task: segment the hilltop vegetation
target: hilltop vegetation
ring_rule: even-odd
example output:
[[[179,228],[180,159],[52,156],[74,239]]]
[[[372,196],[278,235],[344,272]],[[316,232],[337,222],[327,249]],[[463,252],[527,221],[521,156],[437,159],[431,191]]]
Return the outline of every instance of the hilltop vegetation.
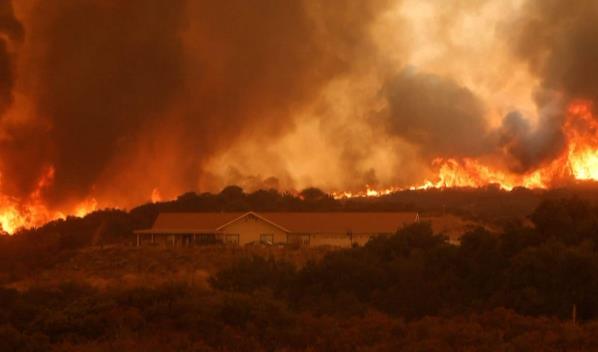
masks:
[[[146,205],[128,212],[109,210],[56,222],[9,237],[0,238],[2,285],[0,289],[0,351],[275,351],[335,351],[452,351],[473,350],[496,351],[563,350],[592,351],[598,349],[598,206],[589,200],[578,198],[553,199],[547,196],[522,222],[515,218],[503,222],[500,231],[491,232],[479,227],[462,235],[460,244],[455,244],[424,222],[405,227],[392,236],[375,238],[364,246],[347,249],[212,248],[135,248],[127,245],[132,229],[150,226],[157,211],[217,210],[220,205],[228,210],[242,210],[260,203],[264,210],[308,210],[391,209],[385,199],[378,203],[340,202],[318,191],[299,197],[271,193],[246,194],[233,187],[217,195],[186,195],[173,202]],[[268,194],[272,203],[262,200]]]
[[[23,293],[0,289],[0,300],[3,309],[0,315],[0,346],[3,351],[230,351],[527,351],[557,351],[561,350],[594,351],[598,346],[598,328],[597,324],[572,325],[554,318],[525,317],[503,309],[461,315],[430,317],[417,320],[406,320],[375,311],[339,316],[296,311],[269,294],[226,294],[186,285],[167,285],[156,287],[113,289],[105,291],[69,284],[56,289],[33,289]]]
[[[249,194],[235,186],[228,187],[218,194],[204,193],[186,193],[172,201],[145,204],[127,211],[112,209],[97,211],[82,218],[71,217],[51,222],[39,228],[21,230],[14,236],[0,236],[0,283],[18,279],[40,268],[50,267],[71,257],[77,250],[91,246],[132,243],[132,232],[136,229],[149,228],[159,212],[233,211],[417,211],[424,213],[450,213],[498,228],[521,222],[544,200],[567,198],[574,196],[590,201],[598,201],[598,189],[593,183],[575,188],[546,191],[518,189],[509,192],[493,187],[481,189],[460,189],[405,191],[382,197],[338,200],[315,188],[307,189],[296,195],[269,190],[260,190]]]
[[[570,320],[574,305],[578,320],[592,320],[598,317],[598,209],[580,200],[572,199],[558,202],[546,201],[531,216],[534,227],[511,227],[498,234],[491,233],[481,228],[464,234],[459,245],[451,244],[444,235],[434,233],[429,223],[417,223],[400,229],[395,236],[374,238],[362,247],[330,252],[321,260],[296,269],[290,262],[263,259],[259,257],[241,261],[213,276],[211,282],[215,288],[229,292],[250,293],[267,290],[297,309],[313,311],[322,314],[347,314],[362,313],[372,309],[407,319],[418,319],[428,316],[445,316],[507,308],[524,315],[557,317]]]

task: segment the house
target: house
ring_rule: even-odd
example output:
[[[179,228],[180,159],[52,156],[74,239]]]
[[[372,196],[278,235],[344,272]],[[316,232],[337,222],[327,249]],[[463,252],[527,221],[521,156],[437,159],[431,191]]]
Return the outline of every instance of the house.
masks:
[[[286,244],[310,246],[327,245],[346,247],[367,242],[372,236],[394,234],[402,226],[420,220],[416,212],[361,212],[291,213],[287,212],[271,213],[246,212],[246,213],[160,213],[151,229],[135,231],[138,246],[149,243],[176,246],[185,246],[215,243],[242,245],[255,243],[272,244]]]

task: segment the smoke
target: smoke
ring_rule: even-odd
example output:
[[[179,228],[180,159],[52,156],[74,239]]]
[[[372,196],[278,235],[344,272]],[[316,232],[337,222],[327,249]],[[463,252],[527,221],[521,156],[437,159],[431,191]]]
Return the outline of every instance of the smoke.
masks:
[[[568,103],[572,100],[581,99],[598,103],[598,87],[595,83],[598,78],[598,28],[595,24],[598,20],[598,3],[591,0],[578,1],[573,5],[569,0],[528,0],[517,17],[508,24],[507,37],[512,43],[513,52],[528,65],[529,69],[539,78],[540,86],[535,94],[539,118],[535,127],[531,127],[520,112],[514,111],[507,115],[503,124],[501,141],[512,161],[513,169],[520,172],[527,171],[555,157],[562,150],[564,138],[562,128]]]
[[[595,24],[598,19],[598,3],[592,0],[577,2],[574,6],[567,0],[528,0],[508,17],[495,26],[498,37],[494,42],[505,43],[516,59],[526,64],[528,70],[538,81],[532,96],[536,107],[535,113],[511,108],[497,126],[489,127],[487,110],[491,107],[470,84],[466,87],[456,83],[465,80],[461,67],[455,71],[460,77],[420,73],[416,73],[409,68],[386,81],[384,92],[389,108],[387,119],[390,132],[418,146],[424,157],[442,156],[447,157],[459,156],[476,157],[491,153],[502,155],[505,163],[512,172],[526,173],[552,160],[560,154],[564,147],[563,123],[566,117],[568,105],[574,100],[588,100],[598,104],[598,86],[594,83],[598,77],[598,28]],[[456,6],[460,14],[452,13],[449,22],[443,22],[441,17],[433,27],[441,38],[440,48],[450,47],[448,54],[458,54],[464,48],[454,42],[454,28],[463,22],[463,6]],[[442,72],[452,65],[466,66],[466,71],[477,72],[478,67],[471,67],[470,57],[455,61],[445,55],[432,60],[437,63],[436,70]],[[477,78],[483,81],[493,82],[493,89],[500,90],[508,81],[497,83],[486,75]],[[485,1],[476,4],[474,10],[479,12],[494,2]],[[492,72],[493,60],[489,59],[484,72]],[[509,67],[517,67],[515,62],[506,60]],[[486,56],[500,55],[495,52],[486,52]],[[510,72],[502,72],[507,78]],[[494,45],[501,51],[501,45]]]
[[[9,136],[1,154],[3,175],[12,181],[3,185],[3,191],[18,196],[28,194],[47,165],[55,167],[54,185],[44,193],[48,201],[56,205],[94,193],[117,194],[130,204],[144,200],[155,186],[173,193],[195,188],[211,174],[202,166],[213,156],[243,138],[254,139],[283,134],[295,126],[294,116],[313,101],[327,82],[350,71],[358,53],[369,49],[368,26],[388,5],[387,0],[328,2],[324,1],[264,0],[249,3],[241,0],[221,2],[180,0],[82,1],[54,1],[30,0],[31,5],[24,17],[28,35],[22,66],[22,83],[38,117],[35,122],[19,124],[3,131]],[[4,41],[0,43],[0,75],[10,78],[2,81],[0,106],[9,100],[13,79],[12,63]],[[12,40],[22,39],[22,29],[12,15],[12,6],[1,7],[0,29]]]
[[[55,184],[49,197],[55,201],[87,194],[105,166],[144,125],[164,114],[172,100],[178,93],[182,84],[182,50],[179,34],[183,26],[184,5],[179,1],[153,1],[88,1],[76,2],[68,1],[38,2],[28,25],[31,31],[30,54],[35,56],[32,67],[27,67],[32,85],[37,88],[34,93],[38,114],[50,120],[51,129],[47,135],[40,136],[39,146],[51,150],[50,161],[56,168]]]
[[[0,114],[5,114],[0,127],[0,165],[2,193],[17,197],[30,194],[43,171],[54,165],[54,184],[43,192],[50,205],[58,206],[90,195],[123,207],[148,199],[155,187],[168,197],[190,190],[213,190],[225,181],[279,187],[327,186],[332,189],[357,188],[364,183],[384,186],[417,182],[432,158],[503,156],[511,170],[522,174],[555,157],[563,149],[562,125],[568,103],[573,99],[598,100],[598,47],[597,6],[594,1],[583,0],[574,6],[563,0],[529,0],[520,8],[517,1],[468,1],[362,0],[294,0],[224,1],[190,0],[69,1],[22,0],[15,9],[5,0],[0,7]],[[18,115],[29,108],[35,118],[6,119],[7,114]],[[521,97],[536,79],[537,85],[533,100]],[[510,69],[523,62],[531,77]],[[537,122],[528,117],[535,113],[519,103],[535,103]],[[412,22],[402,23],[404,16],[412,16]]]
[[[23,41],[25,33],[23,25],[19,22],[15,16],[13,6],[11,1],[2,1],[0,4],[0,185],[4,189],[9,188],[13,185],[19,183],[13,180],[15,174],[11,171],[20,171],[28,168],[23,168],[23,165],[30,162],[34,163],[38,161],[28,156],[22,159],[17,156],[21,150],[31,148],[27,145],[29,140],[25,138],[14,141],[14,134],[19,133],[24,137],[29,137],[24,135],[24,128],[18,128],[17,132],[6,117],[5,114],[12,105],[14,98],[14,92],[17,76],[16,62],[17,58],[17,52]],[[26,180],[29,176],[27,169],[22,178]],[[35,182],[32,177],[28,183],[30,184]]]
[[[598,17],[598,3],[590,0],[577,1],[573,7],[570,1],[560,0],[551,0],[545,1],[529,0],[524,8],[522,13],[514,22],[510,33],[514,40],[514,47],[515,53],[528,62],[531,70],[535,72],[541,79],[541,83],[544,88],[569,94],[569,96],[583,99],[598,100],[598,87],[593,83],[598,75],[598,28],[595,24]]]
[[[388,104],[386,123],[390,132],[418,146],[423,155],[429,157],[445,157],[478,156],[491,150],[492,145],[485,116],[484,105],[471,91],[449,79],[433,75],[420,73],[408,68],[386,82],[383,92]]]
[[[14,55],[15,57],[14,48],[23,40],[24,34],[24,30],[21,24],[15,17],[12,2],[9,0],[0,2],[0,114],[6,111],[7,107],[11,104],[13,98],[12,93],[15,80]]]
[[[531,126],[530,120],[517,111],[513,111],[506,115],[498,132],[500,145],[507,158],[507,163],[512,171],[524,173],[546,161],[549,161],[560,154],[564,146],[564,139],[562,127],[566,107],[561,96],[544,91],[537,93],[536,99],[539,110],[539,118],[536,127]]]

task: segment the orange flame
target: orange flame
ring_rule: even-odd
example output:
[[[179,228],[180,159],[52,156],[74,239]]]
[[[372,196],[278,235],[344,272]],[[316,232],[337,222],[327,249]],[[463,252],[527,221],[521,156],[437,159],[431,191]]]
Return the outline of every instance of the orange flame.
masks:
[[[153,203],[157,203],[161,201],[162,201],[162,196],[160,191],[157,187],[153,189],[151,195],[151,202]]]
[[[98,209],[98,203],[96,199],[92,197],[85,200],[76,206],[74,212],[73,212],[75,216],[79,217],[83,217],[88,214]]]
[[[578,180],[598,180],[598,122],[592,114],[592,105],[587,102],[579,102],[572,104],[569,108],[569,117],[564,126],[568,142],[567,158],[568,166],[573,177]]]
[[[566,141],[564,149],[560,156],[533,171],[523,175],[510,172],[501,167],[472,158],[460,158],[434,159],[432,165],[435,176],[419,184],[406,188],[396,187],[378,188],[368,185],[361,191],[332,192],[334,198],[373,197],[383,196],[406,189],[413,190],[435,188],[466,187],[478,188],[494,183],[504,190],[510,190],[516,187],[537,188],[547,188],[565,182],[580,180],[591,180],[598,181],[598,121],[593,115],[593,105],[586,101],[576,101],[569,106],[566,119],[562,127]],[[55,219],[64,218],[66,213],[81,217],[98,209],[98,201],[91,196],[73,207],[62,211],[56,211],[48,208],[44,201],[43,194],[54,183],[55,169],[50,165],[44,170],[37,183],[35,188],[28,196],[21,198],[8,197],[0,192],[0,233],[12,234],[20,229],[38,226]],[[158,202],[163,199],[159,188],[153,188],[151,195],[152,202]],[[0,172],[0,190],[2,185],[2,176]]]
[[[43,197],[43,193],[47,188],[51,187],[54,181],[55,171],[54,166],[49,166],[44,171],[37,182],[34,190],[27,196],[22,199],[7,196],[0,194],[0,234],[13,234],[21,229],[35,227],[56,219],[65,218],[64,212],[50,210],[45,203]],[[81,217],[97,209],[97,202],[94,198],[90,198],[83,201],[68,212],[76,216]],[[0,173],[0,187],[1,185],[1,175]]]
[[[529,173],[522,175],[503,170],[497,167],[485,164],[479,160],[470,158],[453,158],[443,159],[439,158],[432,161],[432,167],[435,171],[435,177],[422,183],[406,188],[412,190],[436,188],[469,187],[476,188],[494,184],[505,190],[511,190],[516,187],[543,189],[565,182],[589,180],[598,181],[598,121],[592,114],[592,103],[585,101],[575,101],[569,107],[567,116],[562,128],[565,136],[565,148],[560,156],[543,166]],[[347,198],[385,195],[405,188],[395,187],[375,190],[366,185],[366,190],[359,192],[345,192],[333,193],[334,198]]]
[[[0,232],[5,232],[11,234],[21,228],[30,226],[33,224],[42,223],[51,220],[52,216],[43,203],[42,196],[42,192],[53,183],[55,171],[53,167],[48,167],[43,173],[36,185],[34,191],[29,194],[24,201],[16,198],[0,195]]]

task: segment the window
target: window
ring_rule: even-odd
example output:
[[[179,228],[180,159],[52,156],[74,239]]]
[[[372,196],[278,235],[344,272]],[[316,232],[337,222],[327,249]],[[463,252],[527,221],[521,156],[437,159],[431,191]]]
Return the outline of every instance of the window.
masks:
[[[274,235],[272,234],[261,234],[260,237],[260,243],[265,244],[270,244],[270,245],[274,243]]]

